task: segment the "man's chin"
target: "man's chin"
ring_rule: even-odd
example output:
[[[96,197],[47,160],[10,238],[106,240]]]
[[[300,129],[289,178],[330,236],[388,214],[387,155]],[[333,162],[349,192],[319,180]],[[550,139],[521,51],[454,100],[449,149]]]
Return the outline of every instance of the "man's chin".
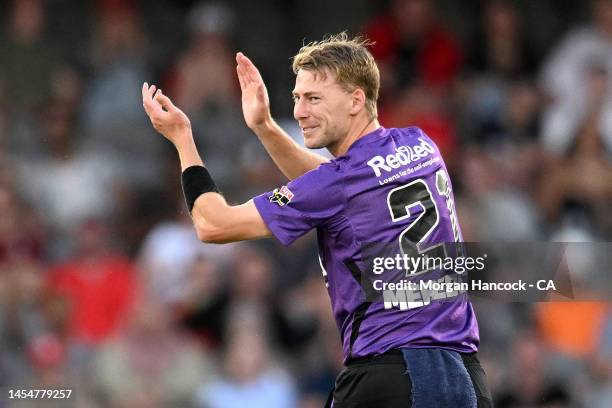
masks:
[[[309,149],[316,149],[325,148],[325,144],[320,138],[316,137],[316,135],[311,134],[309,135],[303,135],[304,137],[304,146]]]
[[[318,149],[323,148],[326,146],[324,144],[319,141],[311,139],[306,139],[305,137],[304,142],[304,144],[306,148],[311,149]]]

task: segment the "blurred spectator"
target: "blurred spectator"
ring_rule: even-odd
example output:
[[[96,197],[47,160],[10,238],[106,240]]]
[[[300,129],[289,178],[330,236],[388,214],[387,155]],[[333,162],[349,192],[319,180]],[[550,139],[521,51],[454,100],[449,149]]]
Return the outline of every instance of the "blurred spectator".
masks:
[[[604,302],[545,302],[538,305],[536,309],[536,315],[543,340],[550,349],[577,359],[592,356],[597,350],[598,343],[602,335],[606,319],[609,314],[609,305]]]
[[[90,360],[95,347],[115,333],[134,299],[138,286],[135,268],[130,260],[113,251],[109,243],[110,235],[109,226],[99,221],[90,220],[79,227],[77,240],[78,248],[70,258],[52,267],[48,273],[47,284],[51,298],[66,304],[69,322],[67,329],[71,356],[78,371]]]
[[[274,345],[280,346],[281,350],[296,351],[299,347],[312,338],[315,329],[311,314],[306,310],[301,313],[292,293],[285,287],[277,285],[278,272],[276,260],[256,245],[245,245],[235,255],[235,261],[232,270],[229,302],[226,316],[227,322],[252,322],[269,334],[270,338]]]
[[[326,401],[329,394],[334,385],[336,374],[344,368],[342,356],[341,346],[337,339],[337,327],[333,317],[331,306],[325,285],[318,269],[312,272],[301,285],[294,290],[291,297],[292,302],[287,305],[294,320],[310,318],[314,318],[316,322],[316,330],[315,337],[304,345],[299,351],[300,359],[297,366],[300,389],[304,398],[302,405],[308,406],[318,400]]]
[[[381,93],[400,91],[410,84],[422,82],[428,87],[437,87],[449,84],[458,74],[462,64],[463,54],[459,44],[438,17],[435,2],[428,0],[393,0],[388,11],[378,16],[366,25],[366,37],[374,42],[371,50],[381,70],[381,78],[389,83],[383,85]]]
[[[53,73],[57,63],[57,56],[52,53],[44,39],[44,33],[46,14],[43,0],[16,0],[12,2],[7,18],[6,30],[0,50],[3,63],[0,68],[3,92],[2,97],[2,104],[7,105],[18,111],[39,108],[50,95],[50,86]]]
[[[539,201],[549,221],[554,224],[570,224],[580,228],[593,238],[599,236],[607,238],[612,230],[612,217],[609,210],[612,200],[612,164],[610,160],[609,149],[605,144],[605,139],[598,124],[601,117],[607,114],[603,105],[608,87],[608,76],[600,72],[592,73],[589,90],[591,102],[587,114],[579,128],[576,136],[562,157],[551,156],[539,189]]]
[[[469,70],[480,75],[498,76],[504,79],[519,79],[533,76],[538,65],[538,59],[533,48],[529,42],[526,34],[525,23],[515,2],[507,0],[493,0],[485,2],[483,6],[480,24],[473,38],[469,43],[471,47],[467,62]]]
[[[0,218],[0,267],[6,267],[14,261],[27,260],[29,259],[41,261],[43,259],[46,234],[40,218],[34,212],[25,201],[20,198],[10,185],[3,185],[0,180],[0,213],[3,215]]]
[[[317,328],[313,308],[305,307],[296,301],[296,294],[287,287],[277,285],[276,259],[272,258],[259,245],[241,244],[232,255],[232,261],[226,268],[225,276],[220,277],[206,257],[200,259],[193,265],[194,279],[191,284],[195,286],[191,298],[191,303],[183,303],[183,323],[191,330],[201,336],[208,345],[216,348],[230,339],[226,337],[231,324],[242,323],[255,325],[270,335],[271,342],[280,350],[292,354],[297,352],[313,338]],[[206,275],[212,278],[212,289],[204,286],[202,280]]]
[[[198,338],[207,349],[218,350],[222,344],[223,333],[227,319],[228,293],[226,282],[227,277],[221,276],[219,265],[208,257],[200,255],[193,263],[187,276],[186,288],[181,297],[174,305],[176,317],[180,324]]]
[[[158,301],[173,306],[180,305],[192,298],[193,294],[198,291],[192,286],[199,280],[199,276],[193,276],[195,264],[202,260],[212,268],[218,268],[220,262],[232,258],[237,245],[205,245],[198,240],[187,212],[183,198],[179,196],[176,205],[175,218],[161,221],[152,228],[144,239],[138,256],[140,269],[145,287],[152,297]]]
[[[139,91],[146,73],[144,67],[146,63],[145,46],[145,39],[140,25],[138,11],[133,2],[102,2],[92,41],[90,62],[92,66],[94,75],[91,79],[91,85],[85,101],[85,109],[84,124],[87,130],[100,126],[112,124],[123,124],[137,121],[140,117],[139,107],[134,107],[133,103],[139,95]]]
[[[541,75],[542,87],[551,99],[551,103],[546,113],[543,125],[542,142],[551,153],[562,155],[570,149],[582,123],[590,116],[592,108],[592,88],[590,83],[593,72],[600,72],[607,79],[612,72],[612,0],[592,0],[592,24],[572,30],[548,58],[544,65]],[[605,81],[600,90],[601,114],[594,125],[603,138],[603,145],[607,147],[608,153],[612,147],[612,81]]]
[[[59,71],[59,63],[60,57],[48,43],[44,30],[47,15],[44,2],[40,0],[16,0],[11,2],[7,15],[5,36],[0,37],[0,104],[10,115],[7,132],[9,137],[8,146],[9,150],[14,153],[34,153],[41,147],[35,137],[37,131],[36,120],[36,112],[43,107],[52,94],[52,82]]]
[[[202,383],[207,383],[212,377],[213,373],[211,365],[193,344],[172,326],[167,309],[162,305],[151,299],[145,297],[138,300],[126,318],[125,324],[118,337],[107,343],[101,349],[94,364],[92,374],[93,386],[97,400],[105,406],[122,407],[194,407],[197,387]]]
[[[491,153],[503,153],[509,148],[522,148],[528,145],[535,146],[538,138],[540,129],[541,99],[539,92],[531,82],[527,80],[512,81],[493,76],[476,76],[462,91],[462,96],[465,104],[460,113],[464,115],[462,126],[462,138],[465,143],[473,143],[490,148]]]
[[[159,161],[164,148],[159,139],[151,138],[151,131],[147,125],[142,111],[141,88],[144,81],[148,80],[147,57],[146,53],[147,45],[140,21],[139,10],[133,1],[109,1],[100,3],[100,7],[91,41],[91,74],[84,95],[82,116],[83,138],[82,148],[86,150],[107,153],[120,160],[123,177],[127,183],[137,185],[141,187],[159,184],[160,167],[155,165]]]
[[[241,191],[238,185],[242,161],[238,161],[243,147],[254,138],[243,123],[239,90],[236,74],[233,47],[230,37],[235,17],[232,10],[227,4],[216,2],[198,2],[190,9],[187,19],[189,26],[189,36],[187,48],[180,53],[175,64],[167,74],[166,82],[169,89],[168,94],[174,96],[177,104],[189,115],[198,145],[207,153],[207,166],[214,171],[215,177],[222,189],[227,192]],[[232,160],[235,165],[228,165],[228,160]]]
[[[261,252],[257,251],[257,246],[253,245],[244,245],[235,255],[235,260],[232,265],[231,290],[231,299],[230,314],[237,317],[249,315],[265,324],[267,317],[263,312],[270,304],[269,299],[275,286],[276,273],[275,269],[274,261]],[[229,320],[235,320],[230,317]]]
[[[228,36],[233,23],[233,16],[229,8],[221,3],[202,3],[197,4],[190,12],[188,19],[191,35],[187,49],[178,57],[178,61],[173,73],[170,86],[176,103],[191,117],[197,114],[211,110],[218,111],[225,109],[236,109],[236,103],[238,99],[238,90],[236,84],[233,55]]]
[[[18,162],[19,186],[22,192],[41,214],[46,214],[47,220],[55,238],[49,248],[54,256],[66,254],[71,243],[69,236],[78,225],[87,219],[109,217],[113,215],[117,189],[120,185],[117,161],[97,151],[84,152],[78,148],[78,138],[76,129],[74,108],[66,102],[55,100],[46,109],[43,118],[44,132],[39,138],[39,143],[43,148],[44,156],[24,157]]]
[[[42,257],[44,237],[44,232],[36,222],[32,213],[16,196],[14,192],[0,183],[0,240],[0,343],[4,351],[0,357],[0,371],[6,376],[2,381],[16,382],[29,380],[31,373],[29,361],[23,353],[31,337],[37,335],[46,329],[40,307],[44,283]]]
[[[515,171],[514,162],[501,163],[479,148],[465,150],[463,157],[458,181],[462,188],[458,201],[461,211],[460,216],[468,218],[466,225],[473,241],[490,241],[494,242],[515,241],[528,241],[537,239],[541,231],[538,230],[538,212],[529,196],[509,183],[511,177]],[[502,164],[510,166],[505,170]]]
[[[447,101],[443,99],[439,93],[434,92],[422,83],[418,83],[404,89],[402,93],[397,94],[396,98],[382,105],[379,113],[381,124],[386,127],[395,127],[418,126],[431,138],[435,141],[445,158],[445,163],[452,168],[455,164],[457,149],[457,132],[454,117],[449,115]]]
[[[461,99],[465,102],[465,106],[460,107],[460,113],[465,115],[462,132],[463,141],[491,147],[490,153],[508,153],[508,148],[518,148],[510,161],[517,159],[528,163],[520,169],[529,168],[533,161],[526,160],[525,144],[534,144],[539,133],[538,129],[541,100],[537,89],[532,82],[538,61],[535,52],[528,41],[523,18],[515,3],[504,0],[493,0],[485,4],[482,13],[480,26],[472,39],[468,70],[468,79],[461,87]]]
[[[224,374],[222,378],[201,389],[199,396],[199,406],[203,408],[240,408],[244,407],[259,408],[277,407],[282,408],[292,408],[297,407],[297,395],[289,376],[280,368],[275,366],[274,356],[270,351],[264,334],[258,328],[238,322],[228,339],[227,348],[224,354],[223,366]]]
[[[540,210],[533,201],[539,193],[537,181],[542,177],[543,154],[537,140],[540,111],[540,99],[537,91],[531,83],[522,81],[503,83],[496,80],[492,81],[481,78],[471,82],[463,111],[462,137],[464,146],[461,156],[459,183],[455,184],[460,194],[456,195],[462,214],[462,225],[467,240],[500,240],[505,241],[538,239],[546,230],[540,226]]]
[[[516,338],[512,351],[511,368],[507,382],[507,389],[496,397],[496,407],[503,408],[538,407],[544,408],[549,407],[568,407],[573,406],[568,389],[556,384],[555,379],[549,378],[544,371],[546,355],[541,343],[533,332],[523,331]]]

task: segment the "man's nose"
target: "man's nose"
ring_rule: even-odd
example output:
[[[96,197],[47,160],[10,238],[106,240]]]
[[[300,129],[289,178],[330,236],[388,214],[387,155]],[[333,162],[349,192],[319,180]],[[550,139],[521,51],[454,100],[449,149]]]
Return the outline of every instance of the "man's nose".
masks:
[[[295,103],[293,112],[294,114],[294,118],[297,120],[303,119],[308,117],[309,115],[309,110],[304,100],[300,99]]]

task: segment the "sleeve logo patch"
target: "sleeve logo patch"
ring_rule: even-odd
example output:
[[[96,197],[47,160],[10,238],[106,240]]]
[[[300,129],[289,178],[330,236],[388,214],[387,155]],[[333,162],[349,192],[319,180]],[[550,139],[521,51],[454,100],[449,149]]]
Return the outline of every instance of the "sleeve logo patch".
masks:
[[[279,190],[279,188],[274,189],[272,193],[269,197],[270,202],[278,204],[279,206],[283,206],[290,203],[294,195],[287,186],[282,186]]]

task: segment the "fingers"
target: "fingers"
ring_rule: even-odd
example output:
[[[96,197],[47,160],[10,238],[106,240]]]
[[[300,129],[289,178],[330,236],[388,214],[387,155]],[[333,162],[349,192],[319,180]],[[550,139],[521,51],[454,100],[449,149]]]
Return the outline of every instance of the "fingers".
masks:
[[[148,100],[150,99],[148,96],[149,86],[147,82],[144,82],[142,88],[142,95],[143,105],[144,109],[147,114],[149,113],[148,106]]]
[[[173,111],[177,109],[170,99],[165,95],[163,95],[161,89],[156,92],[154,99],[165,109],[165,110],[169,112]]]
[[[238,78],[240,86],[242,92],[244,92],[246,85],[244,75],[244,73],[240,65],[237,65],[236,68]]]
[[[245,89],[251,82],[245,70],[244,55],[240,52],[236,54],[236,60],[237,64],[236,68],[240,85],[241,87],[241,91],[244,91]]]
[[[242,80],[241,87],[243,83],[245,87],[246,86],[252,83],[263,83],[263,80],[258,70],[255,66],[250,59],[240,52],[236,54],[237,67],[237,71],[239,74],[239,80],[242,75]]]
[[[251,82],[263,83],[263,80],[259,71],[250,59],[243,54],[240,54],[244,69],[246,74]]]
[[[155,109],[156,105],[154,102],[154,95],[157,89],[155,85],[150,86],[145,82],[142,88],[143,106],[146,113],[150,116]]]
[[[238,61],[238,65],[241,69],[246,84],[249,84],[255,81],[256,79],[252,74],[250,67],[253,66],[252,62],[243,54],[242,53],[238,53],[237,57]]]
[[[142,89],[143,99],[143,103],[145,100],[151,100],[157,88],[154,84],[149,86],[146,82],[143,85],[143,91]]]
[[[155,85],[150,86],[145,82],[142,88],[143,105],[146,111],[149,116],[157,110],[165,109],[166,111],[170,111],[177,110],[176,106],[172,102],[170,98],[163,94],[161,89],[157,89]]]

